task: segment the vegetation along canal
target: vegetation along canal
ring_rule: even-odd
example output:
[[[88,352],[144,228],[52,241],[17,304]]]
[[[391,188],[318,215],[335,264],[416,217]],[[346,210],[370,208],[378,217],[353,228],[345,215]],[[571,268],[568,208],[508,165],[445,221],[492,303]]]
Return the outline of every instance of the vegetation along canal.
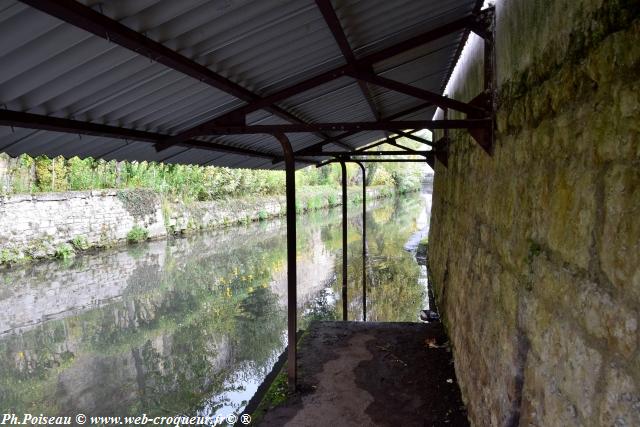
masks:
[[[224,415],[241,412],[284,349],[286,338],[286,249],[284,220],[272,220],[164,241],[155,241],[77,257],[70,260],[48,261],[0,271],[0,407],[18,414],[36,411],[45,414],[170,415]],[[412,254],[402,248],[424,226],[428,196],[415,193],[398,198],[377,201],[368,209],[368,266],[367,321],[416,321],[426,299],[424,275]],[[314,319],[341,319],[341,217],[339,208],[300,216],[298,247],[298,292],[300,324],[303,329]],[[350,207],[348,246],[349,266],[349,320],[362,319],[362,284],[361,207]]]

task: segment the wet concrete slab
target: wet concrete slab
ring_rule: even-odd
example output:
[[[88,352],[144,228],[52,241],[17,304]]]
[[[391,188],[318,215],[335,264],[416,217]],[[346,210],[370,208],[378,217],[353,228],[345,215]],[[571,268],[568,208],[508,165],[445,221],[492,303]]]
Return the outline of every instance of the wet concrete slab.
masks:
[[[267,411],[259,425],[267,426],[469,426],[455,375],[450,348],[440,323],[419,324],[414,323],[317,322],[312,324],[299,344],[299,391],[288,398],[286,402]]]

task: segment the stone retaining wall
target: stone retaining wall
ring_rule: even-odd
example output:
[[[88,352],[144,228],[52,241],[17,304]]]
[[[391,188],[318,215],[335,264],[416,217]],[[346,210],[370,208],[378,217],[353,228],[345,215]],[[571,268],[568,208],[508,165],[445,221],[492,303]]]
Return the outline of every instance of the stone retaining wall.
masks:
[[[52,256],[65,245],[75,241],[88,247],[103,247],[126,241],[128,233],[136,226],[147,230],[149,238],[158,238],[166,235],[159,196],[147,191],[108,191],[86,191],[6,196],[0,199],[0,251],[2,251],[2,261],[13,261],[25,258],[43,258]]]
[[[92,248],[108,247],[127,242],[128,234],[135,228],[146,230],[148,239],[162,238],[172,234],[180,234],[240,223],[266,219],[284,215],[287,202],[283,196],[242,198],[217,201],[184,203],[179,201],[162,200],[158,194],[148,190],[101,190],[17,195],[0,197],[0,265],[21,262],[27,260],[71,255],[75,252]],[[298,211],[323,208],[341,204],[341,189],[323,189],[316,192],[303,192],[297,196]],[[392,195],[392,191],[385,187],[373,187],[368,189],[367,196],[371,199]],[[350,201],[358,200],[362,192],[349,190]]]
[[[167,218],[167,229],[169,233],[184,233],[201,229],[212,228],[250,221],[261,220],[286,215],[286,196],[272,196],[270,197],[250,197],[243,199],[235,199],[184,204],[178,202],[170,204],[169,209],[164,212]],[[342,205],[341,189],[324,189],[317,192],[305,192],[296,195],[296,205],[299,213],[310,210]],[[394,195],[388,187],[368,187],[366,196],[371,200]],[[349,188],[348,195],[350,201],[360,200],[361,188]]]
[[[640,290],[640,2],[621,0],[502,0],[497,2],[497,56],[499,89],[498,131],[494,154],[490,157],[466,135],[454,134],[447,168],[437,162],[429,243],[429,266],[439,306],[452,341],[457,375],[472,423],[477,426],[529,425],[542,426],[640,426],[640,354],[638,349]],[[454,98],[468,101],[482,90],[482,50],[479,46],[475,56],[463,66],[463,73],[451,93]]]

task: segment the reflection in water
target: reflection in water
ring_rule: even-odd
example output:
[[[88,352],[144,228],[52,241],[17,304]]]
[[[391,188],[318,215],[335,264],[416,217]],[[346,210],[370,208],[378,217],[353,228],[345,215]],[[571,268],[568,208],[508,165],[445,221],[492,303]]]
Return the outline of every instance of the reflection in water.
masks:
[[[286,341],[286,247],[284,222],[277,220],[165,241],[152,242],[117,250],[81,256],[68,263],[52,262],[0,272],[0,411],[51,415],[83,413],[94,415],[208,415],[240,413],[284,348]],[[368,319],[376,321],[415,321],[424,301],[424,288],[419,282],[420,268],[403,246],[417,228],[416,220],[425,206],[419,195],[381,202],[368,211]],[[305,328],[312,319],[341,319],[341,242],[340,209],[300,217],[298,251],[300,328]],[[349,320],[359,320],[362,315],[361,209],[350,208],[348,244],[349,266]]]

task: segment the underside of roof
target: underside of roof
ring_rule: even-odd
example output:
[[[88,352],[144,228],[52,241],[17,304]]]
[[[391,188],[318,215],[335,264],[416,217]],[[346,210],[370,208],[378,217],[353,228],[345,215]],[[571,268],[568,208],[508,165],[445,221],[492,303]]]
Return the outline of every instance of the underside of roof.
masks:
[[[102,37],[47,10],[49,2],[0,0],[0,119],[0,151],[15,157],[19,154],[97,158],[268,169],[283,168],[281,146],[271,134],[201,135],[192,131],[196,127],[244,108],[243,125],[375,122],[390,118],[405,121],[430,120],[437,106],[409,94],[354,78],[352,73],[364,63],[367,73],[437,94],[441,94],[469,31],[465,26],[386,56],[380,54],[479,11],[481,0],[332,0],[166,0],[58,1],[59,7],[84,8],[138,33],[140,39],[156,42],[221,78],[219,85],[127,47],[115,32]],[[389,135],[385,129],[353,132],[323,131],[286,133],[295,151],[317,147],[329,150],[354,150]],[[2,116],[3,111],[31,114],[33,123],[44,117],[132,130],[129,137],[95,131],[83,132],[47,124],[21,125]],[[158,147],[158,141],[186,134],[188,138]],[[253,103],[271,97],[280,98],[262,108],[252,108]],[[331,16],[337,17],[338,29],[331,26]],[[331,78],[318,78],[333,72],[338,73]],[[295,165],[302,168],[310,163],[301,161]],[[341,46],[340,34],[347,38]]]

